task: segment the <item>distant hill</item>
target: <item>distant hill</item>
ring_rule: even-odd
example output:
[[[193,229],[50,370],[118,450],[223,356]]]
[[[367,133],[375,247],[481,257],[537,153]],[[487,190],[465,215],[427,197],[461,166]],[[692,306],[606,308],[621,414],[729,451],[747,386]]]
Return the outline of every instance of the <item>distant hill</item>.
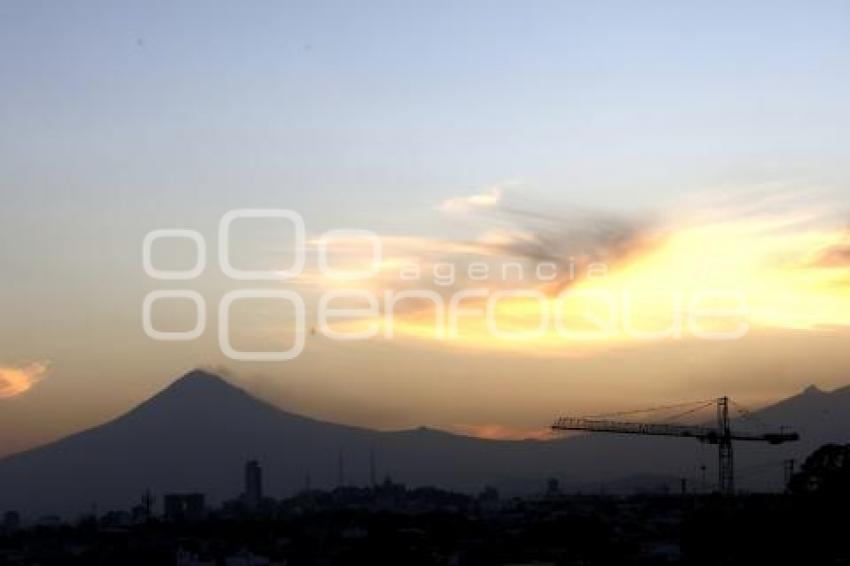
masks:
[[[136,503],[146,487],[158,493],[200,490],[213,502],[238,496],[241,490],[242,466],[247,459],[258,459],[263,467],[266,492],[272,496],[284,496],[302,489],[308,480],[313,487],[329,488],[339,484],[340,460],[345,484],[366,485],[370,480],[370,454],[374,454],[375,467],[379,481],[386,475],[409,485],[431,485],[463,491],[477,491],[491,484],[508,493],[543,491],[546,478],[558,477],[564,489],[617,491],[678,483],[670,478],[689,477],[691,486],[699,487],[703,462],[708,483],[714,482],[716,448],[689,439],[604,435],[582,435],[550,441],[498,441],[461,436],[426,428],[394,432],[383,432],[323,422],[281,411],[210,373],[194,370],[128,413],[108,423],[0,461],[0,509],[18,509],[32,515],[51,513],[67,514],[92,509],[126,508]],[[735,452],[740,488],[778,489],[782,479],[781,460],[789,457],[802,458],[825,441],[850,441],[850,387],[827,393],[813,388],[754,414],[751,420],[788,425],[804,435],[800,443],[776,447],[747,444]]]

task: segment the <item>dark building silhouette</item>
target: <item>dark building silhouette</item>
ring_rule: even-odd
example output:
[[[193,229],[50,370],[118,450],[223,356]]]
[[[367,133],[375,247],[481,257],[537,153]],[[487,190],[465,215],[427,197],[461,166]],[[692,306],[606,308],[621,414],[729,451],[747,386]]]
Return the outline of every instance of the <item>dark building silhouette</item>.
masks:
[[[259,506],[263,496],[262,491],[262,470],[259,464],[256,460],[249,460],[245,466],[245,482],[244,501],[249,508],[255,509]]]
[[[15,511],[9,511],[4,514],[3,523],[3,529],[8,532],[12,532],[17,530],[20,526],[20,514]]]
[[[195,521],[203,519],[205,515],[205,499],[203,494],[197,493],[191,493],[187,494],[166,494],[164,497],[164,507],[166,520],[175,521]]]

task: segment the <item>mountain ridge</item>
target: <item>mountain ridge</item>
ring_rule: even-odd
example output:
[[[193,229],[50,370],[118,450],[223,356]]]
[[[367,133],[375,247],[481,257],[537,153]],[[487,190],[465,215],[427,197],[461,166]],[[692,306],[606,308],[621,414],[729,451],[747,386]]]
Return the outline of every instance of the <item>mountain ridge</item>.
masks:
[[[194,369],[116,419],[48,444],[0,459],[0,509],[31,509],[35,512],[70,513],[89,508],[94,501],[104,508],[130,507],[145,488],[160,493],[179,491],[202,491],[214,502],[238,496],[241,489],[241,467],[248,458],[261,460],[270,496],[285,496],[300,490],[309,476],[314,487],[331,488],[341,483],[364,485],[370,483],[372,459],[377,460],[378,480],[387,475],[411,485],[430,485],[463,491],[475,491],[492,484],[511,494],[540,490],[548,477],[558,477],[566,488],[642,475],[693,477],[702,462],[711,470],[717,453],[691,439],[581,435],[547,441],[483,439],[426,427],[389,431],[380,431],[323,421],[285,411],[211,372]],[[755,446],[735,452],[741,472],[752,465],[776,460],[776,472],[769,482],[753,483],[752,488],[780,488],[780,459],[793,456],[799,461],[821,442],[846,440],[850,434],[850,386],[830,392],[806,390],[753,413],[759,418],[800,428],[805,441],[796,446],[771,447]],[[340,461],[345,472],[339,478]]]

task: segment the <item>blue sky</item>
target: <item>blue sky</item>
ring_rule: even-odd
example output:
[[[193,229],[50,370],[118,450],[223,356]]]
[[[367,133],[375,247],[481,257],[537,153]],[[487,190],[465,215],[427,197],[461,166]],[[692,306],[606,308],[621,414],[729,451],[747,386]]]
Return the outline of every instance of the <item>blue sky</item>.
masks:
[[[0,61],[3,181],[20,208],[80,203],[124,210],[130,202],[155,211],[164,198],[173,204],[167,210],[184,215],[202,203],[227,206],[248,196],[263,204],[285,200],[332,223],[334,203],[370,221],[505,180],[518,180],[544,195],[600,206],[653,206],[684,190],[794,177],[830,179],[839,174],[848,117],[848,4],[841,2],[309,2],[204,3],[200,2],[5,2],[3,8]]]

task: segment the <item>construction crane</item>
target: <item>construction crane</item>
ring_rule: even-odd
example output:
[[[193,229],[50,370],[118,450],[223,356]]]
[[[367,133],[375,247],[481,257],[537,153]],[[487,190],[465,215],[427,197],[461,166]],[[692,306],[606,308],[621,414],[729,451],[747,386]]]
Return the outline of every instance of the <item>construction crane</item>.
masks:
[[[687,411],[678,416],[692,413],[711,404],[716,404],[717,414],[717,427],[708,426],[660,423],[627,422],[594,418],[561,417],[550,427],[557,431],[579,431],[681,437],[690,437],[706,443],[718,445],[718,491],[724,495],[733,495],[735,491],[734,476],[733,441],[746,441],[765,442],[773,445],[799,440],[799,434],[781,429],[777,432],[757,434],[732,430],[729,413],[730,399],[726,396],[702,403],[699,407]],[[660,408],[665,409],[688,406],[694,403]],[[744,416],[752,417],[747,411],[740,409]],[[649,411],[632,411],[629,413],[640,413]]]

